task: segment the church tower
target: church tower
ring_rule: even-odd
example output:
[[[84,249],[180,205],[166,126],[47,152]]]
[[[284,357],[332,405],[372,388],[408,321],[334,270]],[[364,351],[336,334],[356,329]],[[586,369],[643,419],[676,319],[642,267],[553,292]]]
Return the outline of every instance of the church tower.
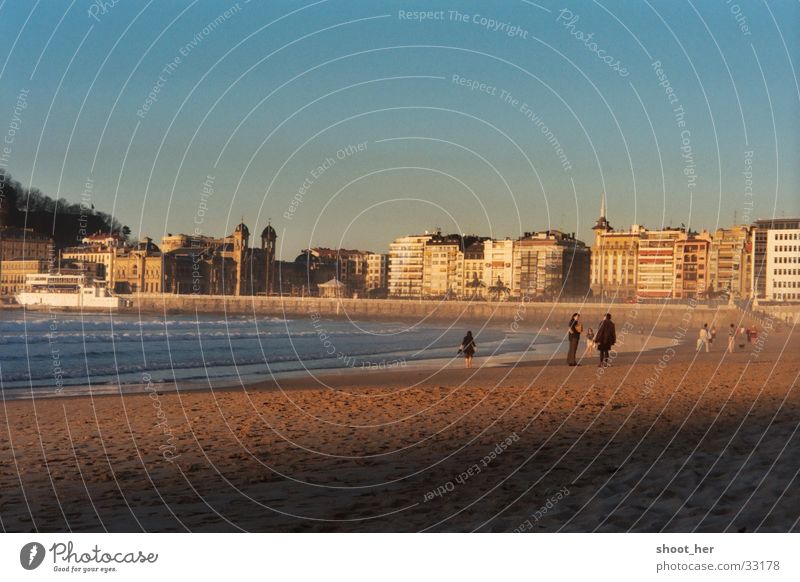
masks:
[[[595,232],[596,236],[604,232],[608,232],[612,230],[612,228],[606,217],[606,198],[604,192],[601,196],[600,215],[592,229]]]
[[[604,247],[604,235],[613,230],[606,216],[606,200],[605,193],[601,193],[600,214],[595,224],[592,228],[595,236],[594,245],[591,251],[590,287],[596,296],[603,297],[605,291],[604,287],[605,279],[604,271],[607,266],[606,250]]]
[[[271,295],[275,290],[275,262],[277,234],[269,222],[267,226],[261,233],[261,245],[263,260],[265,261],[264,290],[267,295]]]
[[[236,265],[236,272],[235,295],[240,296],[244,294],[248,291],[249,287],[247,283],[247,261],[249,238],[249,228],[244,224],[243,220],[237,225],[233,235],[233,254]]]

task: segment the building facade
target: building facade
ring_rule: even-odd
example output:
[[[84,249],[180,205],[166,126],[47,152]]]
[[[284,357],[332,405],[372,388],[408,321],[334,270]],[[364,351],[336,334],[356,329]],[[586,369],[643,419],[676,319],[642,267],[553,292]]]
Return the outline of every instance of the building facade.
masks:
[[[388,287],[388,267],[389,255],[378,253],[368,253],[366,257],[367,263],[366,290],[369,293],[387,289]]]
[[[515,241],[510,239],[500,240],[490,240],[484,241],[484,274],[483,279],[487,287],[487,297],[497,300],[508,298],[517,285],[514,276],[514,251]]]
[[[753,239],[751,286],[753,299],[759,300],[767,298],[768,251],[768,240],[769,231],[774,230],[779,231],[800,229],[800,218],[777,218],[775,219],[763,219],[755,221],[753,225],[752,241]]]
[[[752,248],[751,229],[748,225],[737,225],[730,228],[720,228],[715,231],[711,241],[708,277],[709,297],[729,296],[734,299],[747,299],[751,293]]]
[[[768,230],[766,242],[767,250],[765,273],[765,300],[780,302],[800,302],[800,229]]]
[[[640,235],[637,256],[636,296],[640,298],[647,299],[668,299],[673,296],[675,269],[675,246],[677,241],[686,238],[686,231],[682,228],[667,228],[659,230],[641,230]]]
[[[710,234],[704,231],[698,235],[690,236],[676,240],[675,245],[675,266],[672,296],[676,299],[690,299],[701,300],[706,299],[709,291],[709,259],[712,240]]]
[[[121,294],[140,293],[210,294],[217,295],[261,295],[274,292],[277,278],[275,264],[276,233],[269,224],[261,233],[261,248],[250,247],[250,231],[243,222],[237,225],[232,235],[219,239],[209,237],[171,234],[164,237],[164,249],[159,247],[148,237],[134,247],[115,235],[99,234],[84,238],[82,245],[62,249],[61,261],[78,261],[100,264],[109,289]]]
[[[486,298],[487,286],[484,279],[485,269],[484,251],[486,239],[479,239],[474,242],[465,248],[464,253],[463,282],[463,298],[470,300],[481,300]]]
[[[397,238],[390,244],[389,253],[389,265],[388,286],[389,296],[401,298],[406,297],[421,297],[423,290],[423,279],[425,246],[434,236],[425,233],[424,235],[414,235]]]
[[[0,261],[0,295],[5,296],[12,296],[22,290],[25,285],[26,276],[30,274],[39,274],[48,272],[49,264],[49,260],[39,259],[12,259]]]
[[[518,298],[532,298],[555,299],[567,297],[583,297],[588,293],[590,277],[590,251],[583,242],[576,239],[574,235],[555,230],[536,233],[527,233],[514,244],[513,258],[514,268],[513,284],[511,295]]]

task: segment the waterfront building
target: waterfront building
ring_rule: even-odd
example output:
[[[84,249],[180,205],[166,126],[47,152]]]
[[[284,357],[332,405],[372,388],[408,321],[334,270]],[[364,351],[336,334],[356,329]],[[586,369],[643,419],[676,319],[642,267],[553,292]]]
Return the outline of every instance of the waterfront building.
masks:
[[[388,285],[389,295],[393,297],[421,297],[423,289],[423,280],[425,245],[435,236],[427,233],[423,235],[413,235],[397,238],[390,244],[389,255],[389,266]]]
[[[0,261],[0,295],[5,296],[12,296],[21,291],[25,284],[27,275],[48,273],[49,263],[46,259],[7,259]]]
[[[470,246],[479,240],[478,237],[453,234],[444,236],[439,234],[426,243],[424,254],[423,285],[423,296],[438,298],[460,298],[465,296],[465,285],[468,281],[464,275],[465,248]]]
[[[751,228],[746,225],[736,225],[729,228],[720,228],[715,231],[711,240],[708,277],[709,293],[710,298],[718,296],[729,296],[735,299],[745,299],[750,296],[751,289],[752,249]]]
[[[674,259],[675,263],[673,287],[673,298],[678,299],[690,299],[701,300],[706,298],[709,291],[709,258],[712,241],[709,233],[704,231],[698,235],[693,234],[675,241]]]
[[[566,297],[584,297],[589,290],[590,270],[590,251],[583,242],[576,239],[574,233],[569,234],[556,230],[551,230],[535,233],[527,233],[515,242],[513,252],[514,275],[511,296],[530,299],[536,297],[555,300]]]
[[[35,232],[31,229],[27,229],[12,227],[0,227],[0,260],[4,260],[16,258],[25,259],[48,259],[52,251],[52,240],[48,237]]]
[[[605,196],[601,196],[600,215],[593,229],[595,238],[591,253],[590,285],[593,296],[603,298],[625,300],[635,297],[637,292],[638,253],[640,236],[645,229],[639,225],[633,225],[629,231],[615,231],[606,218]]]
[[[767,262],[768,256],[767,247],[769,230],[793,230],[800,229],[800,218],[776,218],[756,220],[753,226],[752,238],[753,242],[751,282],[752,295],[755,300],[767,299],[767,277],[768,269]]]
[[[464,262],[462,284],[462,297],[469,300],[482,299],[486,299],[487,287],[484,277],[485,271],[484,248],[485,238],[478,238],[464,249]]]
[[[99,264],[101,267],[99,272],[101,277],[108,280],[109,287],[113,290],[111,279],[115,266],[116,257],[127,253],[130,249],[124,238],[117,234],[105,233],[98,232],[84,237],[79,245],[63,248],[60,254],[61,261],[74,261]]]
[[[37,233],[30,229],[26,229],[0,225],[0,281],[0,295],[13,295],[19,285],[24,284],[24,274],[33,274],[37,273],[39,262],[52,260],[54,249],[52,240],[48,237]],[[6,268],[12,269],[9,273],[5,273]]]
[[[514,276],[514,241],[508,238],[504,240],[484,240],[484,275],[483,280],[487,286],[487,298],[499,300],[507,299],[511,295],[516,283]]]
[[[116,293],[122,294],[143,293],[160,293],[164,292],[165,277],[164,256],[158,246],[154,244],[150,238],[146,238],[134,247],[126,247],[120,250],[115,256],[109,284],[109,288]]]
[[[148,238],[133,247],[119,236],[99,233],[84,238],[81,245],[63,249],[60,259],[100,264],[110,289],[118,293],[154,293],[248,295],[272,293],[276,285],[275,253],[277,236],[270,224],[262,231],[260,249],[249,246],[250,235],[248,227],[241,221],[231,235],[221,238],[180,234],[169,234],[163,239],[165,251]]]
[[[389,255],[378,253],[368,253],[366,257],[367,264],[366,287],[367,293],[373,293],[388,289],[388,267]]]
[[[641,230],[640,235],[637,256],[636,296],[640,298],[647,299],[669,299],[673,296],[675,273],[675,243],[687,236],[685,228],[668,228],[658,230]]]
[[[800,302],[800,228],[790,229],[771,229],[767,231],[766,248],[767,246],[765,272],[765,300],[780,302]]]

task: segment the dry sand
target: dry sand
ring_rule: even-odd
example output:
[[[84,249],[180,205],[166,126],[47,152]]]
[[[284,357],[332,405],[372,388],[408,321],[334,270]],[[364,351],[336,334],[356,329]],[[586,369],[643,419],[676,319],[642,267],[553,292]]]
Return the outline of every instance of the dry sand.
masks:
[[[599,375],[595,360],[571,369],[562,360],[471,370],[452,369],[333,374],[315,379],[300,378],[222,391],[5,401],[0,425],[0,523],[6,531],[421,531],[797,531],[800,514],[800,435],[796,433],[800,416],[798,332],[762,333],[763,349],[726,354],[719,340],[710,353],[695,353],[692,345],[617,356],[613,366]]]

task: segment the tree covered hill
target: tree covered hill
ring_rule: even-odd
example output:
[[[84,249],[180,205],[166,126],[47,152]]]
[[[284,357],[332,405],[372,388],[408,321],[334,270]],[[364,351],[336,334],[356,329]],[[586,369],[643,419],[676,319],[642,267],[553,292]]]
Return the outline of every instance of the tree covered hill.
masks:
[[[127,238],[130,232],[129,228],[120,223],[110,215],[96,210],[92,204],[70,202],[63,198],[53,199],[34,187],[27,188],[14,179],[7,171],[0,169],[0,226],[30,228],[36,232],[53,238],[56,247],[61,248],[78,244],[85,235],[100,232],[116,232]]]

